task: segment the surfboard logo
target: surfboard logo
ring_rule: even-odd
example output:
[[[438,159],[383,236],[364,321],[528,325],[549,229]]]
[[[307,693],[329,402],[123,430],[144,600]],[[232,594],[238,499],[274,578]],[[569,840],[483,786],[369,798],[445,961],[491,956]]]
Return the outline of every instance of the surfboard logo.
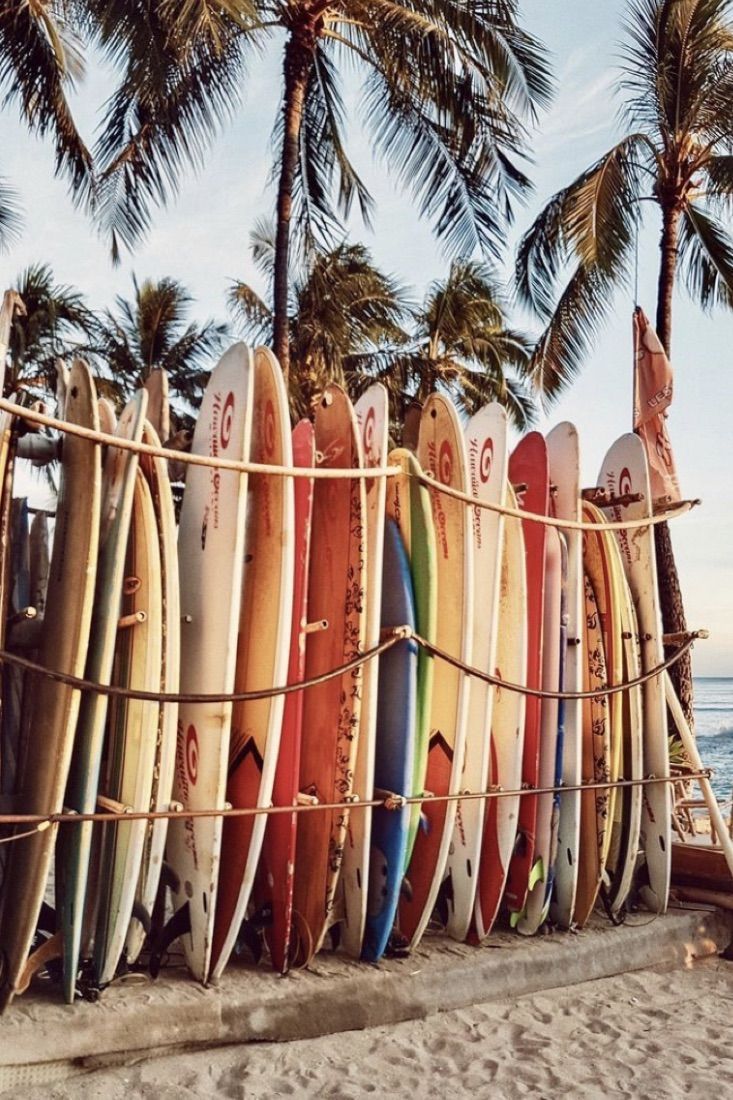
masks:
[[[220,422],[219,438],[221,450],[226,450],[231,440],[235,401],[234,394],[230,391],[225,399],[222,410]]]
[[[491,438],[487,438],[483,445],[479,459],[479,476],[482,483],[487,483],[491,473],[494,452],[493,441]]]
[[[275,447],[275,416],[273,402],[269,399],[266,404],[264,413],[263,436],[264,455],[268,458],[272,457]]]
[[[198,777],[199,749],[197,733],[194,725],[190,724],[187,729],[185,747],[185,761],[186,771],[191,784],[195,785]]]
[[[372,459],[372,454],[374,443],[376,412],[373,406],[370,406],[365,416],[363,431],[363,446],[366,459]]]
[[[452,482],[453,458],[451,446],[448,442],[444,440],[440,447],[438,461],[438,477],[441,483],[448,485]]]
[[[632,493],[633,487],[631,476],[628,468],[623,468],[619,476],[619,481],[618,485],[619,491],[619,495],[622,496]]]

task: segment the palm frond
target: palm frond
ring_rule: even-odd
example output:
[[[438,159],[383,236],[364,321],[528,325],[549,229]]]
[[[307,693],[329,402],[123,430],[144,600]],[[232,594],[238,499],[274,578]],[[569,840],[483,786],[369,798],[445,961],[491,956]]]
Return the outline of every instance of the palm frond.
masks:
[[[691,296],[706,310],[718,304],[733,309],[733,241],[725,227],[697,205],[690,203],[683,213],[680,232],[679,253],[682,273]]]
[[[234,282],[230,287],[227,294],[228,307],[242,327],[243,334],[247,340],[254,344],[269,344],[272,339],[272,311],[250,285],[240,282]]]

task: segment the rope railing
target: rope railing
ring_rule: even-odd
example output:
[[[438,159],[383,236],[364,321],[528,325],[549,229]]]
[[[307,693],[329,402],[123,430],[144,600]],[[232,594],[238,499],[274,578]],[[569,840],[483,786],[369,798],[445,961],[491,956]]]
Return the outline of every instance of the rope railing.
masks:
[[[119,811],[106,810],[88,813],[77,813],[66,810],[52,814],[6,813],[0,814],[0,825],[33,825],[29,832],[0,839],[0,843],[5,843],[57,825],[87,822],[108,822],[192,819],[218,817],[222,818],[338,811],[382,807],[392,812],[414,805],[524,797],[610,790],[677,782],[677,777],[650,775],[636,779],[596,780],[578,784],[536,787],[530,786],[514,789],[492,787],[485,791],[462,791],[439,794],[424,792],[420,795],[404,796],[385,791],[382,797],[362,800],[355,794],[340,802],[304,801],[285,806],[226,807],[201,809],[183,808],[153,811],[137,811],[126,808]],[[687,777],[691,779],[709,779],[712,773],[711,769],[701,769]]]
[[[143,443],[52,417],[35,409],[23,408],[4,398],[0,398],[0,410],[33,424],[127,451],[189,465],[196,465],[225,471],[317,480],[366,480],[371,478],[405,476],[417,479],[423,485],[475,508],[492,511],[505,516],[560,529],[592,532],[641,529],[678,518],[700,504],[698,499],[683,501],[674,507],[652,516],[598,523],[573,520],[531,512],[479,498],[440,482],[425,471],[415,475],[399,466],[386,466],[355,468],[285,466],[227,459],[221,456],[204,455]]]
[[[556,700],[591,700],[629,691],[659,676],[681,659],[697,640],[706,636],[706,631],[692,631],[663,662],[635,678],[588,691],[573,692],[545,690],[511,682],[467,664],[427,640],[407,625],[392,627],[378,645],[359,654],[344,664],[313,677],[290,684],[265,689],[227,693],[171,693],[146,691],[89,680],[56,670],[49,669],[44,665],[5,649],[0,649],[0,662],[47,678],[75,689],[107,696],[165,704],[183,703],[190,704],[232,703],[260,700],[299,692],[346,674],[376,658],[401,641],[413,641],[432,656],[449,664],[465,674],[497,688],[536,698]]]

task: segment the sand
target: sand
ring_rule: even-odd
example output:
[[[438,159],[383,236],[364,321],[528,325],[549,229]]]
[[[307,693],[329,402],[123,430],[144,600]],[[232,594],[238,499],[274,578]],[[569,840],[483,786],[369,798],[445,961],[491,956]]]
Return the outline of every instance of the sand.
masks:
[[[725,1095],[733,1078],[733,965],[714,957],[683,970],[637,972],[566,988],[434,1015],[422,1020],[283,1044],[240,1045],[143,1061],[135,1065],[99,1071],[58,1084],[23,1089],[23,1100],[130,1100],[137,1097],[164,1100],[211,1097],[263,1100],[273,1097],[316,1097],[334,1100],[380,1095],[415,1100],[422,1097],[539,1097],[632,1097],[636,1100],[667,1098],[709,1098]]]

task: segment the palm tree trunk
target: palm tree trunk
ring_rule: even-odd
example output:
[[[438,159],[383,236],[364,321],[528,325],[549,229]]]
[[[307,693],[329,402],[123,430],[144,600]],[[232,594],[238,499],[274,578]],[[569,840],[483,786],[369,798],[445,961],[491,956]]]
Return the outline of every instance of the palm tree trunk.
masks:
[[[671,356],[672,306],[676,272],[680,211],[677,205],[666,205],[662,203],[663,221],[660,248],[661,253],[658,288],[656,329],[660,340],[668,356]],[[655,526],[655,546],[662,621],[665,633],[678,633],[687,629],[681,590],[668,523],[663,523]],[[694,730],[692,668],[690,656],[688,652],[669,671],[690,728]]]
[[[289,318],[288,313],[290,224],[292,209],[292,196],[299,155],[299,141],[307,86],[313,63],[315,35],[296,27],[289,37],[285,48],[284,63],[283,144],[277,200],[277,218],[274,275],[274,350],[281,364],[287,386],[289,373]]]

